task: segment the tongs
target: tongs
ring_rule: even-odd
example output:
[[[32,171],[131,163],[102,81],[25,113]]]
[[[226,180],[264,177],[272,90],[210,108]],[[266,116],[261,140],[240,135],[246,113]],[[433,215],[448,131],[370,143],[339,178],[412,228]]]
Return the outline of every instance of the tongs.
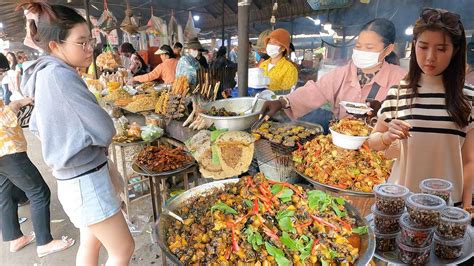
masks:
[[[162,213],[168,215],[181,222],[182,223],[184,223],[184,220],[180,216],[166,208],[165,207],[162,211]]]
[[[266,120],[265,118],[266,116],[262,114],[260,114],[259,118],[256,122],[252,124],[251,129],[251,131],[254,131],[260,127]]]

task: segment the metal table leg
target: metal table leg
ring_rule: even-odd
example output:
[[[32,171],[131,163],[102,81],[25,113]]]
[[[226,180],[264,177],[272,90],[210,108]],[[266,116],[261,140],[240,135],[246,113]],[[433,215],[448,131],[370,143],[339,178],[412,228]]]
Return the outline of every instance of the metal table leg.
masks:
[[[157,219],[157,209],[156,205],[155,190],[153,179],[153,177],[152,176],[148,176],[150,188],[150,192],[152,203],[153,218],[155,222]]]

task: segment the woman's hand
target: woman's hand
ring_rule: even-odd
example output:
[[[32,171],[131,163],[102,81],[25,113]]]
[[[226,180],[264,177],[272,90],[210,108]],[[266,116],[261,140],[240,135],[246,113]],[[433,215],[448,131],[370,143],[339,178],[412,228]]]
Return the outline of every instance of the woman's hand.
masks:
[[[412,135],[408,132],[412,127],[410,124],[404,121],[396,119],[392,119],[388,125],[388,130],[384,135],[385,139],[391,141],[389,142],[394,142],[395,140],[399,140],[406,139]]]
[[[280,100],[275,100],[273,101],[266,101],[263,105],[261,111],[260,110],[261,115],[265,117],[265,120],[267,120],[274,115],[283,108],[283,106]]]
[[[10,102],[9,106],[11,109],[15,114],[18,113],[21,108],[25,106],[29,105],[33,103],[33,99],[28,97],[27,97],[20,100]]]

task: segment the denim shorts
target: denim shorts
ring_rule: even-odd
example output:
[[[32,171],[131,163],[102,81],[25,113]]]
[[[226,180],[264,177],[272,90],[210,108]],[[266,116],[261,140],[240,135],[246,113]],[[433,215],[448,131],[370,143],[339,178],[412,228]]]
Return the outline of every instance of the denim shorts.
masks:
[[[72,179],[68,180],[58,180],[58,197],[60,202],[69,218],[76,228],[83,228],[103,221],[111,217],[120,211],[120,199],[116,192],[112,184],[107,165],[104,165],[99,171]]]

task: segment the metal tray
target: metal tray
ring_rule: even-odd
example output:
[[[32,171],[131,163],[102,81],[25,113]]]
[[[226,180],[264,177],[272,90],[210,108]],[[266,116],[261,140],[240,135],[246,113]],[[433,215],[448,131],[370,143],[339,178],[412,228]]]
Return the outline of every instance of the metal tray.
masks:
[[[160,173],[145,171],[147,170],[142,169],[138,164],[134,163],[132,165],[132,170],[136,173],[140,175],[147,176],[165,176],[179,173],[195,165],[195,161],[191,163],[187,164],[177,169],[164,172],[158,172]]]
[[[463,245],[462,255],[458,258],[453,260],[447,260],[439,258],[435,254],[432,248],[429,260],[428,265],[432,266],[432,265],[436,266],[447,265],[457,265],[464,262],[468,260],[474,256],[474,227],[469,225],[466,235],[466,239]],[[399,254],[398,249],[390,252],[381,252],[375,251],[374,256],[379,259],[384,261],[390,263],[397,265],[408,265],[404,263],[399,259]],[[366,217],[366,218],[370,223],[373,219],[373,215],[371,214]]]
[[[302,177],[311,184],[317,187],[324,189],[344,195],[354,196],[363,197],[373,197],[375,196],[373,192],[363,192],[355,191],[344,189],[339,188],[329,185],[318,182],[298,171],[294,168],[295,172]]]
[[[197,197],[199,197],[211,195],[217,191],[224,189],[226,184],[232,184],[237,183],[240,179],[225,179],[227,180],[222,180],[204,184],[190,189],[168,202],[166,208],[173,212],[185,206],[190,204],[188,203]],[[152,235],[154,242],[157,242],[163,252],[171,261],[177,265],[183,265],[179,260],[169,249],[167,243],[167,234],[169,225],[176,220],[168,215],[160,215],[152,227],[153,231]],[[375,238],[373,230],[369,227],[369,233],[361,236],[360,256],[354,265],[361,266],[366,266],[372,258],[375,251]],[[367,226],[370,224],[360,214],[357,209],[356,209],[346,202],[345,206],[350,216],[355,218],[357,226]]]

